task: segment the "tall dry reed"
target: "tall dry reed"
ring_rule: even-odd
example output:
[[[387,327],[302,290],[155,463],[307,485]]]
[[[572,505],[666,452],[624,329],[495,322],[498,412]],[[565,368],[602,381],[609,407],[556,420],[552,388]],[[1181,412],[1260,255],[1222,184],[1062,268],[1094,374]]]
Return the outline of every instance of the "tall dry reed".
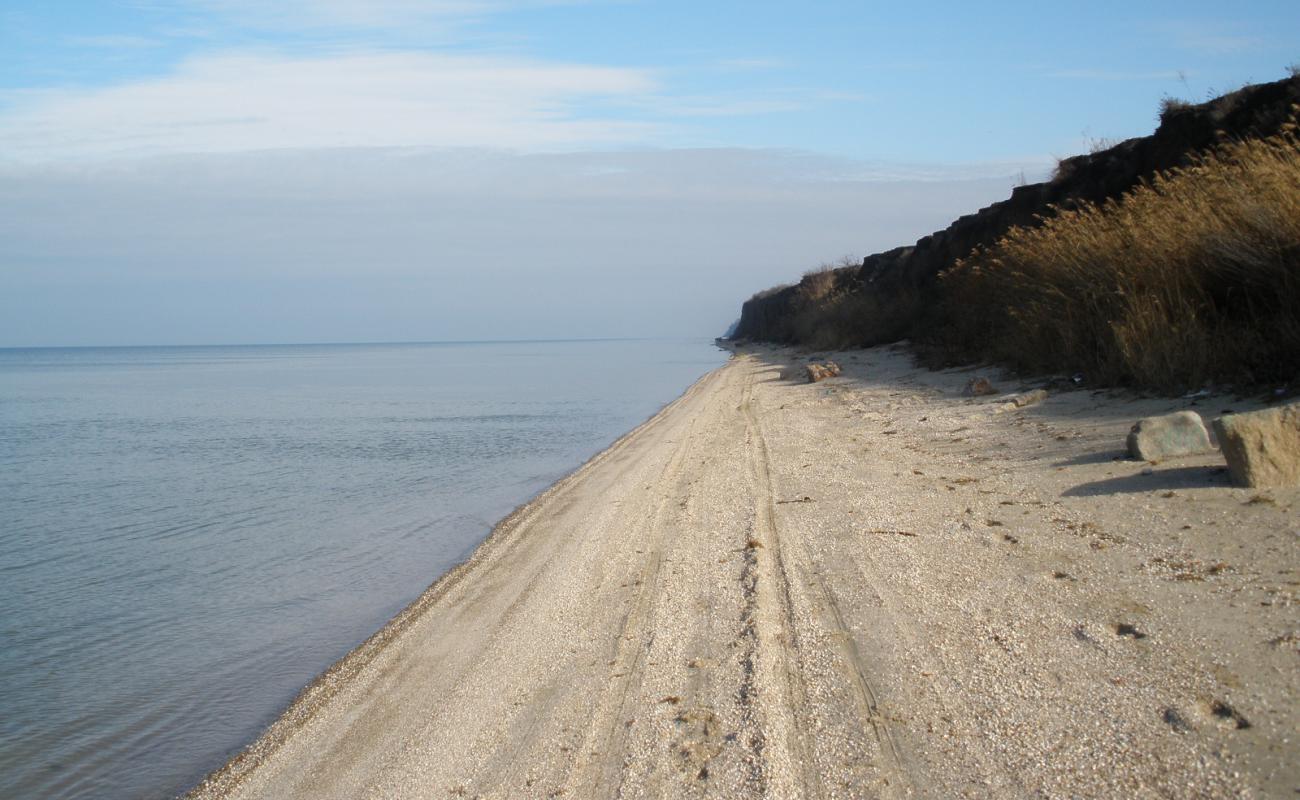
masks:
[[[1035,227],[1013,229],[992,247],[974,252],[940,277],[944,322],[931,335],[949,355],[965,359],[994,359],[1034,372],[1084,371],[1096,383],[1136,385],[1168,391],[1199,386],[1208,381],[1256,384],[1300,378],[1300,140],[1294,120],[1274,137],[1230,143],[1133,189],[1117,201],[1053,214]]]

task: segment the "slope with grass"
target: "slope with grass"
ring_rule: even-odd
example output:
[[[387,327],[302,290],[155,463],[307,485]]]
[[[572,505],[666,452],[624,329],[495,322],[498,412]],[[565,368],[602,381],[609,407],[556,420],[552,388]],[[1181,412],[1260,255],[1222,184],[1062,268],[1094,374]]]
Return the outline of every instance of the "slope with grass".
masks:
[[[977,251],[940,276],[941,301],[948,324],[930,336],[948,353],[964,359],[993,358],[1030,372],[1052,371],[1065,363],[1087,373],[1096,383],[1141,385],[1173,391],[1217,379],[1243,385],[1290,381],[1300,367],[1300,143],[1292,122],[1277,136],[1229,144],[1135,188],[1120,200],[1058,213],[1037,227],[1013,229],[993,247]]]
[[[915,244],[865,258],[862,264],[807,274],[799,284],[760,293],[744,304],[737,337],[824,347],[873,345],[908,338],[925,345],[936,361],[999,359],[1028,370],[1087,371],[1095,381],[1169,389],[1214,380],[1251,384],[1291,381],[1300,362],[1300,304],[1296,300],[1300,176],[1294,120],[1300,99],[1299,77],[1245,88],[1200,105],[1166,103],[1157,132],[1098,152],[1062,161],[1050,182],[1018,187],[1009,199],[961,219]]]

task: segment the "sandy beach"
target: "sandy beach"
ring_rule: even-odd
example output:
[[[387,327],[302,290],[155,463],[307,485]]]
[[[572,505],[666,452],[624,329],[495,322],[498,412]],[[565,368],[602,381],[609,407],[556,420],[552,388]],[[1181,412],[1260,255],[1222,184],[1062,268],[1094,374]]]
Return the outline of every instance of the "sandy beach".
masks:
[[[1233,489],[1218,453],[1150,465],[1122,457],[1128,427],[1139,417],[1192,407],[1208,418],[1259,404],[1223,395],[1179,400],[1084,389],[1052,392],[1041,404],[1008,409],[1006,395],[1040,385],[985,372],[1005,394],[971,399],[960,391],[975,372],[920,370],[903,346],[829,354],[845,368],[842,377],[808,385],[795,351],[751,346],[689,388],[680,399],[502,522],[468,562],[448,574],[377,634],[317,680],[259,740],[191,793],[192,798],[525,798],[1278,797],[1300,792],[1300,490]]]

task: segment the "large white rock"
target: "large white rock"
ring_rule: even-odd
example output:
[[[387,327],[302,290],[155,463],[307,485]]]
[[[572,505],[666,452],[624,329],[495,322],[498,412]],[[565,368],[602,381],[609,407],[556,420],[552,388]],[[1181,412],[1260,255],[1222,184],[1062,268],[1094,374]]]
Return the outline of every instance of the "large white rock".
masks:
[[[1255,487],[1279,487],[1300,485],[1300,402],[1253,412],[1228,415],[1214,420],[1214,427],[1233,481],[1240,486]]]
[[[1128,451],[1133,458],[1155,462],[1168,458],[1209,452],[1213,450],[1207,430],[1201,417],[1194,411],[1183,411],[1171,414],[1140,419],[1132,428],[1127,439]]]

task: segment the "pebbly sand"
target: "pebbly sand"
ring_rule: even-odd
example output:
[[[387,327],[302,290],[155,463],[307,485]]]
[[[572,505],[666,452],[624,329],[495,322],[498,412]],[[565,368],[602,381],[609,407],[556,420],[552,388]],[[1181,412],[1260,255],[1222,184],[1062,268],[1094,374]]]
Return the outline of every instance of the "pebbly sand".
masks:
[[[694,385],[679,400],[504,521],[470,559],[312,685],[255,744],[195,790],[191,798],[521,798],[1278,797],[1300,790],[1300,491],[1232,489],[1217,453],[1151,465],[1120,459],[1128,426],[1139,417],[1192,406],[1207,416],[1256,406],[1234,398],[1144,399],[1117,392],[1068,391],[1021,410],[1003,410],[1006,397],[966,398],[960,393],[971,371],[931,372],[914,367],[905,348],[835,353],[845,375],[816,385],[782,377],[804,360],[788,349],[750,348]],[[1030,388],[993,375],[1005,391]]]

